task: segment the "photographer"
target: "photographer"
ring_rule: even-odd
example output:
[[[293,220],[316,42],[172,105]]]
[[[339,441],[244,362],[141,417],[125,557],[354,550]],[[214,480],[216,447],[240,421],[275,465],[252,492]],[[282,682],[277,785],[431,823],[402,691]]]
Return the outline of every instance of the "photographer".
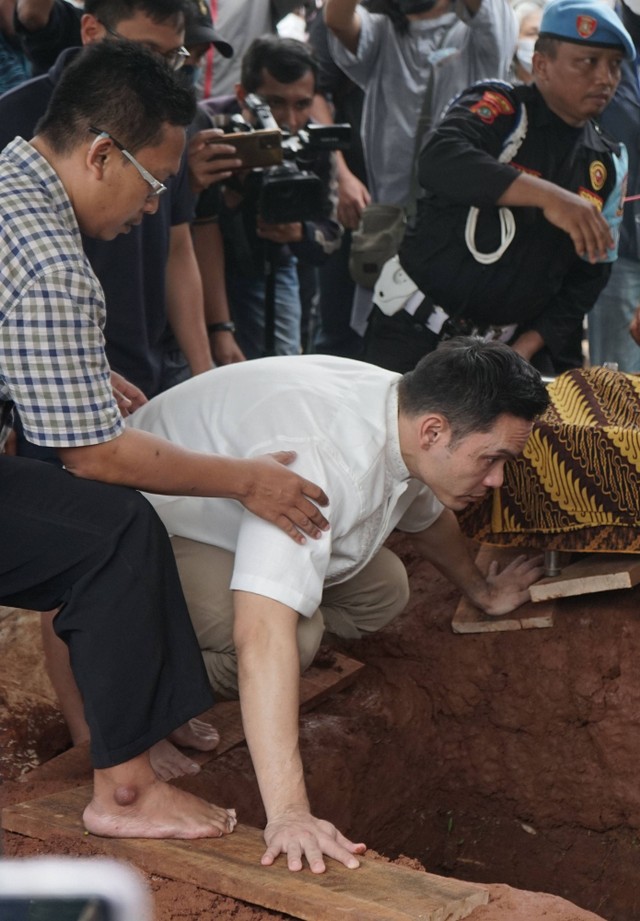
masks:
[[[215,223],[219,225],[225,244],[225,270],[227,293],[233,319],[237,327],[236,343],[248,359],[265,355],[265,312],[268,266],[273,265],[275,280],[275,337],[274,350],[276,354],[297,354],[301,351],[300,333],[301,307],[296,267],[298,259],[317,266],[339,247],[342,231],[335,219],[336,208],[333,154],[324,151],[313,155],[305,154],[300,166],[315,173],[322,183],[323,199],[321,214],[306,214],[302,206],[299,220],[283,223],[268,223],[259,213],[259,201],[266,174],[261,170],[243,170],[224,183],[207,189],[200,197],[193,231],[195,244],[206,289],[212,266],[208,265],[206,239]],[[246,105],[247,95],[256,94],[269,107],[280,129],[294,135],[307,126],[316,83],[316,63],[309,48],[297,40],[266,36],[253,42],[242,61],[242,82],[236,88],[236,96],[208,99],[201,105],[211,124],[212,116],[240,114],[250,123],[253,116]],[[233,324],[215,324],[214,334],[233,335]]]

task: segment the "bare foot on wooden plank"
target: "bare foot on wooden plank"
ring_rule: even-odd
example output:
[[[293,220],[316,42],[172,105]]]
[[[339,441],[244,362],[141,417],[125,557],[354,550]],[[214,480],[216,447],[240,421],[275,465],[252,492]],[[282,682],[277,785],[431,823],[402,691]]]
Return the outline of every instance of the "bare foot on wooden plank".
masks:
[[[129,761],[111,768],[94,771],[94,797],[84,811],[83,820],[86,830],[96,835],[110,837],[172,838],[187,839],[218,837],[232,832],[237,822],[234,810],[219,807],[159,780],[152,769],[148,752]]]

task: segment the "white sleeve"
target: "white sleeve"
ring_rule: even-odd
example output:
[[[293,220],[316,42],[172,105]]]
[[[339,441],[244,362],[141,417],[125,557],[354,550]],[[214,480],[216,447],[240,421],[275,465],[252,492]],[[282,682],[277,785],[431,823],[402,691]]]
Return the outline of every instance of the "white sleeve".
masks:
[[[330,505],[322,510],[330,524],[330,530],[317,539],[308,539],[304,545],[297,544],[280,529],[245,511],[242,516],[237,539],[235,562],[231,588],[260,594],[278,601],[305,616],[312,616],[320,603],[333,548],[334,538],[349,533],[359,519],[360,510],[357,489],[339,455],[333,455],[328,446],[308,443],[290,468],[323,488],[329,497]]]
[[[320,604],[331,552],[331,533],[325,533],[317,540],[310,539],[303,545],[298,545],[281,530],[245,511],[241,524],[237,543],[233,575],[230,586],[232,590],[246,591],[273,599],[308,617],[312,616]]]

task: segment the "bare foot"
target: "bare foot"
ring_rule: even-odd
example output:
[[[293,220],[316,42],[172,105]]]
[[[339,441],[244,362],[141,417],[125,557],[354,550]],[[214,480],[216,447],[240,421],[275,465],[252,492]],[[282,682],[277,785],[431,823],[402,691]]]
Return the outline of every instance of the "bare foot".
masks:
[[[208,723],[197,719],[191,719],[169,735],[168,740],[163,740],[155,744],[150,750],[151,765],[155,773],[160,780],[166,781],[183,776],[197,774],[200,770],[200,766],[190,758],[178,751],[175,745],[195,749],[201,751],[210,751],[215,749],[219,743],[220,736],[217,730]]]
[[[195,718],[190,720],[182,726],[172,732],[168,737],[170,741],[182,747],[187,747],[196,749],[202,751],[210,751],[215,749],[220,741],[220,736],[218,730],[207,722]]]
[[[200,770],[200,766],[190,758],[183,754],[168,740],[162,740],[152,746],[149,752],[151,765],[157,777],[162,781],[168,781],[182,776],[198,774]]]
[[[224,809],[155,779],[141,786],[132,784],[116,786],[98,783],[98,775],[108,773],[103,771],[97,771],[92,802],[86,807],[83,816],[84,827],[91,833],[100,836],[124,838],[167,838],[190,839],[222,836],[232,832],[237,822],[235,809]]]

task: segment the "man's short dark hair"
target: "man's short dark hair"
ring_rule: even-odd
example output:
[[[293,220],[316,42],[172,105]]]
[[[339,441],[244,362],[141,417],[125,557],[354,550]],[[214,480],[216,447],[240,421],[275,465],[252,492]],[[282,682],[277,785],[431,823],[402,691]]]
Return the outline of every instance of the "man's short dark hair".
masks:
[[[497,342],[487,342],[467,336],[445,341],[436,351],[425,356],[412,371],[403,376],[399,385],[399,408],[405,415],[413,417],[429,412],[437,412],[446,417],[455,440],[474,432],[487,432],[500,415],[507,414],[530,421],[547,409],[549,398],[539,372],[507,345]]]
[[[85,0],[84,12],[92,15],[104,25],[115,28],[120,21],[133,18],[137,13],[142,12],[156,23],[170,22],[179,27],[184,21],[188,0]]]
[[[289,84],[301,79],[311,70],[316,83],[318,72],[318,66],[312,50],[307,44],[294,39],[269,35],[254,39],[242,59],[241,84],[248,93],[256,93],[263,82],[263,70],[267,71],[277,81],[284,84]]]
[[[554,60],[557,58],[560,41],[559,39],[548,35],[543,35],[537,37],[534,49],[537,52],[543,54],[550,59]]]
[[[156,146],[163,141],[163,124],[186,127],[195,117],[196,105],[192,89],[170,69],[162,57],[151,52],[138,43],[117,40],[88,44],[65,69],[55,88],[46,112],[36,127],[36,134],[42,134],[56,153],[65,155],[88,137],[90,125],[110,133],[131,152],[149,146]]]

